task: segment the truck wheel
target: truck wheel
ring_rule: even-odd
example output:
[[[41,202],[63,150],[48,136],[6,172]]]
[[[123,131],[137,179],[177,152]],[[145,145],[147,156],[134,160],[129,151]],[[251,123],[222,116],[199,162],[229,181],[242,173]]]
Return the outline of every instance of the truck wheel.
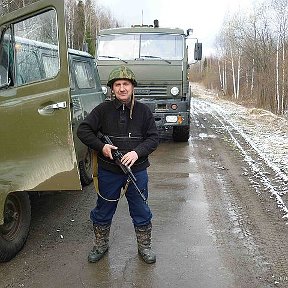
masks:
[[[173,132],[172,136],[174,141],[177,142],[187,142],[189,138],[189,130],[190,132],[189,126],[177,126],[173,127]]]
[[[89,149],[88,148],[85,158],[79,162],[79,166],[80,180],[82,185],[85,186],[89,185],[92,181],[93,179],[92,172],[93,168],[92,155],[92,151]]]
[[[29,196],[27,192],[15,192],[8,195],[6,199],[4,211],[4,224],[0,226],[0,262],[6,262],[12,259],[23,247],[26,241],[29,231],[31,219],[31,206]]]

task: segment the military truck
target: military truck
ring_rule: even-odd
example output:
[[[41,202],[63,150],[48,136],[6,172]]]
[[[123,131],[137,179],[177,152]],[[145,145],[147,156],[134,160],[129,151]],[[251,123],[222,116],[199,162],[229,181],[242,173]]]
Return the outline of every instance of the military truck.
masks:
[[[159,23],[156,19],[153,25],[136,25],[126,28],[121,28],[105,29],[100,31],[97,38],[96,60],[104,93],[109,96],[109,89],[106,85],[109,73],[115,67],[121,65],[125,65],[132,69],[135,74],[138,84],[135,90],[135,96],[138,101],[142,101],[149,106],[154,115],[157,126],[160,131],[172,131],[173,140],[186,142],[189,138],[190,124],[190,105],[191,91],[188,79],[188,72],[189,66],[192,62],[200,60],[202,56],[202,44],[195,40],[194,53],[194,60],[191,61],[188,51],[187,39],[191,38],[191,33],[192,29],[187,29],[187,34],[181,29],[163,28],[159,27]]]
[[[47,191],[57,191],[61,192],[81,190],[92,181],[92,152],[87,149],[76,136],[75,132],[79,124],[93,108],[105,99],[102,89],[94,57],[85,52],[67,49],[64,15],[64,0],[41,0],[0,18],[0,168],[0,262],[8,261],[13,258],[24,245],[29,231],[31,216],[30,194],[35,193],[40,194]]]

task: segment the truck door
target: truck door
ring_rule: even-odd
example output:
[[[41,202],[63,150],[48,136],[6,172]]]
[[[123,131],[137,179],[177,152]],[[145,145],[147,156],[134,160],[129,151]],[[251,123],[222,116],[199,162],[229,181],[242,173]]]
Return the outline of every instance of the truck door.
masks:
[[[0,170],[0,212],[2,211],[6,197],[10,192],[25,191],[77,190],[81,189],[72,133],[71,122],[69,77],[64,14],[64,1],[54,0],[42,0],[11,13],[3,15],[0,19],[0,30],[1,34],[0,45]],[[0,225],[3,222],[2,213],[0,213]],[[43,61],[43,57],[47,57],[49,61]]]

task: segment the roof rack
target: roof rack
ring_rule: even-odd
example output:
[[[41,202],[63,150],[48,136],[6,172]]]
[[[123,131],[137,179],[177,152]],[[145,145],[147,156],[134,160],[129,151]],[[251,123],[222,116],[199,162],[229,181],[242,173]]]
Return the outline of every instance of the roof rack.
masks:
[[[131,27],[150,27],[159,28],[159,21],[156,19],[153,21],[154,25],[149,25],[141,24],[143,25],[138,24],[134,25],[131,25]]]

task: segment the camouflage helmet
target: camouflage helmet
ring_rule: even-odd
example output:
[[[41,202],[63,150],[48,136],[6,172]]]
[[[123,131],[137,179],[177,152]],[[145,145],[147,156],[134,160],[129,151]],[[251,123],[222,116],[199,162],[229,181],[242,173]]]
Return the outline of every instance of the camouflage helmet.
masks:
[[[127,79],[131,81],[134,86],[137,86],[137,82],[135,78],[135,76],[132,70],[129,68],[125,66],[119,66],[121,67],[114,68],[109,75],[108,81],[107,84],[111,89],[113,84],[116,80],[124,79]]]

